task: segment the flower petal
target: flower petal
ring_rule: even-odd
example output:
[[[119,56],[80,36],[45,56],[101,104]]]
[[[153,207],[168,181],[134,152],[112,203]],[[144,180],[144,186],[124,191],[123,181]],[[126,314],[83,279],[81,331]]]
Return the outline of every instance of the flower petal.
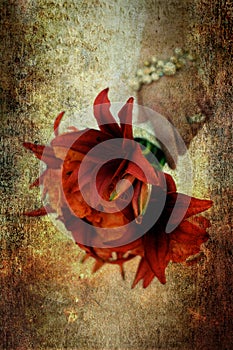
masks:
[[[94,266],[92,270],[92,273],[94,273],[98,271],[104,264],[104,262],[102,260],[98,259],[97,261],[96,259]]]
[[[58,136],[59,132],[59,126],[62,118],[65,113],[64,111],[59,114],[58,115],[55,120],[54,123],[54,135],[57,136]]]
[[[142,279],[143,281],[143,288],[147,288],[147,287],[151,282],[155,276],[154,272],[152,271],[145,258],[142,258],[138,267],[134,281],[131,288],[134,288],[138,282]]]
[[[29,188],[32,189],[33,187],[37,187],[41,184],[42,184],[46,175],[48,170],[47,169],[31,184],[30,184]]]
[[[166,202],[164,215],[166,218],[169,217],[172,219],[170,224],[173,225],[177,224],[178,221],[183,219],[183,220],[197,214],[202,212],[208,209],[212,206],[213,202],[210,200],[206,200],[198,199],[184,194],[172,192],[168,193]],[[172,212],[172,218],[170,216]]]
[[[124,138],[133,139],[132,122],[132,118],[133,102],[134,100],[132,96],[131,98],[129,98],[125,105],[122,108],[118,114],[120,121],[121,126],[122,134]]]
[[[62,177],[62,181],[63,189],[65,193],[69,192],[73,193],[77,190],[79,189],[78,182],[78,174],[79,170],[80,162],[76,161],[68,163],[68,167],[63,167]]]
[[[49,206],[40,207],[42,208],[37,209],[27,212],[23,213],[23,215],[30,217],[44,216],[48,214],[49,213],[53,213],[56,211],[54,210],[48,205]]]
[[[193,219],[192,223],[186,220],[181,223],[176,230],[173,231],[170,235],[170,257],[173,262],[184,262],[187,258],[200,252],[200,245],[208,240],[209,235],[206,231],[206,228],[209,227],[209,220],[203,217]]]
[[[177,188],[176,187],[175,181],[173,180],[172,176],[166,173],[164,173],[166,181],[167,189],[168,194],[170,192],[176,192]]]
[[[165,233],[163,229],[160,225],[156,225],[155,228],[150,230],[143,238],[143,242],[145,250],[145,257],[151,269],[162,284],[166,284],[165,270],[168,264],[170,259],[169,254],[169,239],[170,239],[169,235]]]
[[[53,140],[51,142],[52,147],[64,147],[81,153],[86,154],[94,147],[98,144],[109,139],[109,135],[107,135],[104,133],[98,130],[92,129],[86,129],[81,131],[75,132],[69,132],[58,136]]]
[[[149,183],[155,185],[159,185],[159,182],[158,177],[153,167],[149,164],[145,158],[138,156],[136,162],[130,161],[128,163],[127,167],[125,171],[125,174],[130,174],[132,175],[139,180],[145,183]],[[135,156],[134,159],[136,158]]]
[[[108,98],[108,93],[109,89],[107,88],[103,90],[103,91],[99,93],[94,102],[94,115],[101,131],[116,137],[122,137],[122,133],[120,128],[110,111],[110,102]]]
[[[33,143],[25,142],[24,141],[23,146],[28,149],[34,153],[36,157],[44,162],[51,168],[59,168],[61,164],[61,163],[60,159],[57,159],[52,148],[48,146],[44,146],[35,144]]]

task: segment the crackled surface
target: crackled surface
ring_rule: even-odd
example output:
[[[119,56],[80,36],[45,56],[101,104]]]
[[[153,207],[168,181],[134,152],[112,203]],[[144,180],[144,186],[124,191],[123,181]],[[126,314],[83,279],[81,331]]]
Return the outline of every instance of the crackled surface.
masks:
[[[83,1],[21,1],[1,2],[2,45],[1,76],[1,124],[3,139],[1,181],[1,276],[2,296],[0,301],[1,311],[1,348],[6,349],[175,349],[232,349],[232,248],[231,215],[232,172],[230,162],[232,155],[232,68],[230,64],[231,46],[230,28],[231,14],[228,1],[221,8],[218,1],[212,1],[211,7],[203,1]],[[74,243],[53,226],[48,218],[38,219],[22,217],[21,213],[30,208],[40,206],[40,193],[36,190],[29,190],[29,184],[39,175],[38,161],[23,150],[21,142],[31,140],[43,143],[50,137],[54,118],[60,110],[66,110],[67,117],[75,115],[91,104],[97,92],[109,85],[112,100],[125,100],[131,95],[137,97],[128,84],[128,80],[134,73],[137,66],[153,53],[167,57],[175,46],[184,46],[195,49],[199,55],[201,72],[198,77],[213,105],[209,120],[191,142],[189,148],[194,170],[194,196],[214,199],[214,208],[208,215],[212,222],[211,238],[204,248],[203,255],[198,263],[191,266],[181,265],[170,265],[167,272],[167,284],[163,286],[154,281],[145,291],[139,285],[133,290],[129,289],[138,261],[128,261],[126,281],[122,281],[117,266],[107,266],[91,276],[92,260],[80,264],[83,254]],[[161,80],[160,92],[169,90],[172,95],[172,110],[180,109],[179,100],[185,107],[186,93],[189,101],[192,94],[192,84],[182,85],[182,72],[177,80],[172,78]],[[160,102],[163,108],[169,108],[169,94],[164,93]],[[84,115],[80,122],[87,122]]]

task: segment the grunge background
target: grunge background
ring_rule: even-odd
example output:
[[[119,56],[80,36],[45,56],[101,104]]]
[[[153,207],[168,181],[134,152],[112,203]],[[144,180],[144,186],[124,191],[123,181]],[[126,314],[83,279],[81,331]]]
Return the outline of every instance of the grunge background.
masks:
[[[0,264],[1,280],[1,349],[203,349],[207,350],[232,349],[233,313],[233,280],[232,269],[233,253],[231,224],[232,216],[232,121],[233,96],[232,91],[232,1],[181,0],[128,1],[23,0],[0,1],[1,24],[1,180],[1,260]],[[130,289],[138,261],[131,261],[126,264],[126,281],[122,281],[117,266],[108,266],[91,276],[92,261],[80,264],[83,253],[74,243],[55,228],[48,218],[29,218],[22,216],[22,212],[41,206],[40,194],[38,189],[29,190],[29,185],[38,175],[40,162],[22,148],[23,141],[46,143],[51,134],[54,117],[64,109],[68,118],[91,105],[98,92],[109,85],[111,101],[126,101],[130,95],[137,97],[130,88],[128,82],[141,62],[153,54],[166,58],[178,46],[190,48],[199,55],[199,76],[212,103],[211,113],[208,121],[191,142],[190,149],[194,173],[194,196],[213,199],[214,208],[206,214],[211,220],[210,239],[205,246],[202,259],[195,265],[170,264],[167,270],[167,284],[163,286],[156,280],[144,291],[139,284],[134,290]],[[163,79],[163,90],[174,80],[173,98],[178,106],[182,94],[182,107],[190,95],[195,94],[187,73],[178,72],[176,76]],[[169,110],[169,96],[161,95]]]

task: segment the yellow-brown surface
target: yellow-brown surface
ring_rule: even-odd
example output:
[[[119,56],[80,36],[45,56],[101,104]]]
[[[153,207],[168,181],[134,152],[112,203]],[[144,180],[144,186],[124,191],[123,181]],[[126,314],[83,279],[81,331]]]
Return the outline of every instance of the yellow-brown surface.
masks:
[[[233,105],[232,82],[232,10],[230,1],[122,1],[76,1],[68,0],[6,1],[2,0],[0,5],[1,15],[1,132],[2,136],[1,173],[1,261],[0,265],[1,281],[1,349],[201,349],[212,350],[233,348],[232,329],[233,322],[232,295],[233,284],[232,269],[233,254],[232,239],[232,109]],[[203,249],[204,253],[200,261],[194,265],[171,264],[167,270],[167,285],[162,285],[156,280],[145,290],[139,284],[134,290],[130,289],[138,261],[126,262],[126,281],[122,281],[117,266],[108,266],[91,276],[92,261],[80,264],[83,253],[71,240],[54,227],[48,218],[25,218],[22,212],[41,206],[39,190],[27,188],[39,174],[39,161],[21,147],[23,141],[46,143],[51,135],[53,120],[60,111],[66,110],[67,117],[78,114],[85,107],[90,106],[99,91],[109,85],[111,101],[126,101],[130,95],[137,95],[129,88],[128,81],[140,63],[154,52],[165,59],[177,45],[192,48],[199,56],[199,72],[197,78],[212,104],[209,120],[192,140],[189,148],[194,170],[194,195],[203,198],[211,198],[214,202],[213,210],[206,214],[211,220],[210,239]],[[197,88],[192,90],[193,83],[188,84],[189,72],[179,72],[175,77],[161,79],[161,106],[177,113],[179,128],[183,127],[181,105],[185,110],[184,115],[192,111],[185,101],[195,106]],[[84,117],[81,122],[87,122]]]

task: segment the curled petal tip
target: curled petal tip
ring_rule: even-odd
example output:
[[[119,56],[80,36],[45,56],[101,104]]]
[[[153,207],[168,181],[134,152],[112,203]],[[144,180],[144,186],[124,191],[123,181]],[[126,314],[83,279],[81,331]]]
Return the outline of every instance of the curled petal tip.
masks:
[[[106,88],[98,94],[94,101],[94,115],[101,131],[112,136],[114,135],[116,137],[121,137],[121,130],[110,110],[110,101],[108,97],[108,94],[109,88]]]
[[[134,102],[134,98],[132,97],[130,97],[127,101],[127,103],[133,103]]]
[[[105,103],[109,103],[110,101],[109,102],[108,96],[109,88],[107,87],[98,94],[94,101],[94,105],[97,105]]]

